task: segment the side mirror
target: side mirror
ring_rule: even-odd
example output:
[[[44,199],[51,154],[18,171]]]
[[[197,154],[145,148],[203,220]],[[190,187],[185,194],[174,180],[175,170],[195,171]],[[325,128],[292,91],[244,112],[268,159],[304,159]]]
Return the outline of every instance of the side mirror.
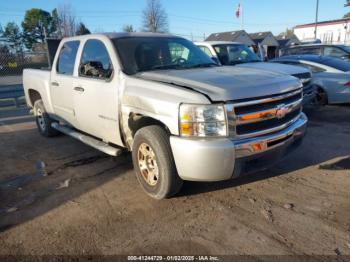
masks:
[[[210,58],[217,64],[220,65],[220,60],[219,62],[218,58],[213,56],[213,57]]]

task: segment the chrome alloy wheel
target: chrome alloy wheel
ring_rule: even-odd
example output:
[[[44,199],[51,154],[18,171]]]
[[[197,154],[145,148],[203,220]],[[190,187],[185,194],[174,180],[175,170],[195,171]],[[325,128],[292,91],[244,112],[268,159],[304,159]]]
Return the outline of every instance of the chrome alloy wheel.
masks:
[[[39,107],[36,112],[36,114],[38,122],[39,125],[41,130],[44,131],[46,127],[46,125],[42,110]]]
[[[138,153],[138,162],[140,170],[142,176],[148,185],[149,184],[150,186],[154,186],[157,184],[159,176],[159,171],[156,159],[156,156],[153,150],[148,144],[144,143],[143,143],[139,146]]]

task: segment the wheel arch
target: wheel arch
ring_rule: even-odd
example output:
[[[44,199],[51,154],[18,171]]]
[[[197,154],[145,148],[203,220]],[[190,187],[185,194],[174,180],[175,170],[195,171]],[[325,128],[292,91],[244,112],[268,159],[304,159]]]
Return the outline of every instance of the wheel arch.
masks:
[[[32,107],[34,107],[35,102],[41,99],[42,99],[42,97],[40,93],[37,90],[31,89],[28,90],[28,95],[31,108]]]
[[[127,126],[128,132],[126,132],[126,138],[127,144],[130,150],[131,150],[134,138],[136,133],[141,129],[148,126],[152,126],[154,125],[159,126],[163,129],[165,130],[168,135],[172,135],[170,130],[166,124],[160,120],[148,115],[144,114],[131,112],[129,115],[127,122]]]

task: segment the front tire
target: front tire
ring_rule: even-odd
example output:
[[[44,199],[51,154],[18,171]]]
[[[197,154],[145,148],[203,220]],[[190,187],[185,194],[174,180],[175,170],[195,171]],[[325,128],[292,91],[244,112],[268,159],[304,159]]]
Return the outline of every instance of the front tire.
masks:
[[[178,175],[177,172],[170,145],[169,137],[165,130],[159,126],[150,126],[139,129],[135,135],[132,151],[133,166],[134,165],[136,176],[141,186],[148,195],[156,199],[161,199],[168,198],[178,193],[182,186],[183,182]]]
[[[55,129],[51,127],[51,124],[55,122],[55,121],[50,118],[46,111],[43,103],[42,100],[37,100],[34,104],[34,110],[36,121],[37,127],[41,135],[45,136],[46,137],[51,137],[59,135],[59,132]]]

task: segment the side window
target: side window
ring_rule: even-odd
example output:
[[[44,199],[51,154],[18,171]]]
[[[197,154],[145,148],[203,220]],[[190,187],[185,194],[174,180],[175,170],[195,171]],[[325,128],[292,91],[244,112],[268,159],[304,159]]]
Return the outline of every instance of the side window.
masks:
[[[169,43],[169,50],[172,63],[173,62],[180,59],[189,60],[190,52],[190,50],[186,47],[178,43]]]
[[[342,50],[338,48],[332,47],[325,47],[324,50],[324,55],[327,56],[331,56],[341,58],[347,55],[347,53]]]
[[[198,46],[200,49],[210,57],[214,56],[213,55],[208,47],[204,46]]]
[[[57,73],[67,75],[73,75],[74,67],[77,53],[80,42],[78,41],[70,41],[65,43],[64,44],[62,48],[61,48],[57,63],[56,69]]]
[[[300,54],[318,55],[322,54],[321,53],[321,48],[319,47],[309,47],[305,48],[302,48]]]
[[[85,44],[83,50],[79,67],[79,76],[87,77],[106,80],[111,78],[113,70],[112,64],[107,50],[104,44],[99,40],[88,40]]]

